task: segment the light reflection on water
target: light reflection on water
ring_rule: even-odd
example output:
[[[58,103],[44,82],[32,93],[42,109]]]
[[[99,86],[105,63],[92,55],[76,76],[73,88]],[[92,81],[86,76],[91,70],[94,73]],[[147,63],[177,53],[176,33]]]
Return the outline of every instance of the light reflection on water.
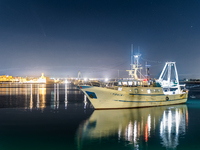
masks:
[[[135,109],[103,110],[98,110],[94,111],[91,104],[83,93],[74,86],[70,84],[20,84],[11,83],[6,84],[0,84],[0,108],[6,108],[4,109],[0,109],[1,116],[0,117],[0,139],[1,141],[0,148],[11,149],[15,149],[15,145],[18,144],[19,149],[23,149],[23,144],[35,146],[31,149],[44,149],[32,144],[34,143],[39,143],[40,147],[44,147],[50,149],[56,149],[60,145],[59,149],[110,149],[176,149],[199,149],[200,130],[199,126],[200,122],[199,116],[200,112],[200,99],[189,99],[187,103],[183,105],[166,106]]]
[[[95,144],[99,142],[102,143],[111,137],[118,136],[114,139],[120,142],[124,142],[124,146],[127,146],[127,144],[135,149],[141,149],[144,145],[148,144],[149,140],[153,137],[157,136],[157,131],[159,131],[160,142],[163,147],[171,149],[175,149],[179,143],[179,136],[184,135],[186,131],[186,127],[188,126],[188,112],[187,105],[183,105],[165,106],[160,107],[156,107],[135,109],[111,110],[98,110],[94,111],[94,112],[90,118],[80,125],[78,130],[76,139],[78,144],[79,149],[90,146],[92,146],[93,141]]]
[[[74,86],[67,84],[54,84],[50,85],[46,84],[30,84],[10,83],[6,83],[4,84],[0,84],[0,98],[1,96],[0,108],[20,108],[24,107],[24,109],[28,109],[32,110],[34,108],[40,109],[42,110],[47,107],[45,106],[49,106],[53,109],[58,109],[60,103],[65,103],[65,109],[67,109],[67,106],[69,102],[68,100],[69,94],[71,97],[75,97],[75,99],[79,99],[77,98],[82,94],[80,90],[79,90]],[[61,97],[64,96],[64,99]]]

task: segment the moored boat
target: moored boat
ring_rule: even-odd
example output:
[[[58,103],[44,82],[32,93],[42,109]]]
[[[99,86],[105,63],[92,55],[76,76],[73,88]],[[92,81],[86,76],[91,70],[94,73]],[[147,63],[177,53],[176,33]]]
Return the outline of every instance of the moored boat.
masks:
[[[118,80],[118,86],[109,87],[99,87],[82,85],[76,86],[81,90],[82,90],[87,97],[93,105],[95,109],[117,109],[126,108],[147,107],[154,106],[171,105],[185,103],[188,97],[188,92],[185,88],[185,85],[179,85],[178,75],[175,62],[168,62],[166,63],[162,72],[158,80],[151,81],[146,79],[142,80],[137,77],[138,72],[141,74],[140,70],[142,69],[139,63],[139,59],[141,55],[134,55],[134,62],[135,63],[131,62],[132,69],[128,70],[129,74],[132,78],[128,80]],[[172,80],[171,76],[172,72],[171,71],[174,67],[174,74],[175,78]]]

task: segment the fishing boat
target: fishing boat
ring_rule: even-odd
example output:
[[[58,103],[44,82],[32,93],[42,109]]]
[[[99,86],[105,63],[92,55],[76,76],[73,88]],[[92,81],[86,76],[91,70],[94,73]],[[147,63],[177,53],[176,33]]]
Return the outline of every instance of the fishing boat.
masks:
[[[185,88],[185,85],[179,85],[178,75],[175,62],[166,62],[166,63],[160,75],[159,79],[155,80],[150,80],[138,78],[138,75],[141,76],[141,70],[142,68],[140,63],[139,65],[139,60],[142,54],[136,54],[131,61],[131,70],[127,70],[131,78],[126,79],[118,81],[118,85],[111,87],[100,87],[84,85],[78,85],[77,87],[84,92],[84,93],[90,101],[96,110],[99,109],[118,109],[127,108],[148,107],[155,106],[172,105],[177,104],[186,103],[188,96],[188,92]],[[171,78],[173,74],[174,78]]]

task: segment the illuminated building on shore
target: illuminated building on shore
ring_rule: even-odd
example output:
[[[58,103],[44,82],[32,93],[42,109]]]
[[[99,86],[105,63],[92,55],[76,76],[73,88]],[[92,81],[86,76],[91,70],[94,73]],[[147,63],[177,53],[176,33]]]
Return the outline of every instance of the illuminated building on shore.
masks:
[[[44,73],[41,74],[43,75],[39,78],[22,78],[24,79],[20,81],[23,83],[46,83],[46,76],[45,78]]]
[[[39,83],[46,83],[46,76],[45,78],[44,73],[42,73],[42,76],[36,81]]]
[[[14,77],[7,75],[4,75],[0,76],[0,82],[20,82],[21,78],[22,77]]]
[[[44,73],[42,73],[42,76],[38,78],[32,77],[15,77],[7,75],[4,75],[0,76],[0,82],[12,82],[27,83],[46,83],[48,78],[44,76]]]

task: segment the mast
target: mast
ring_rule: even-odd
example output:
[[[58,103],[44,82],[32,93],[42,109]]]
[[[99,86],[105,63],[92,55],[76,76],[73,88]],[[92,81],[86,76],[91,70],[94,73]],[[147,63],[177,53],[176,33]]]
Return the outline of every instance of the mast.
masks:
[[[139,60],[141,56],[141,53],[140,55],[138,50],[138,54],[133,55],[133,43],[131,46],[131,62],[130,66],[131,64],[131,69],[129,70],[125,70],[128,71],[131,78],[138,79],[138,75],[136,74],[140,73],[140,78],[141,76],[141,70],[142,68],[140,63],[139,65]]]
[[[151,66],[152,65],[149,65],[146,61],[146,66],[145,64],[146,68],[146,76],[145,74],[146,78],[146,79],[150,79],[150,75],[149,70]]]

